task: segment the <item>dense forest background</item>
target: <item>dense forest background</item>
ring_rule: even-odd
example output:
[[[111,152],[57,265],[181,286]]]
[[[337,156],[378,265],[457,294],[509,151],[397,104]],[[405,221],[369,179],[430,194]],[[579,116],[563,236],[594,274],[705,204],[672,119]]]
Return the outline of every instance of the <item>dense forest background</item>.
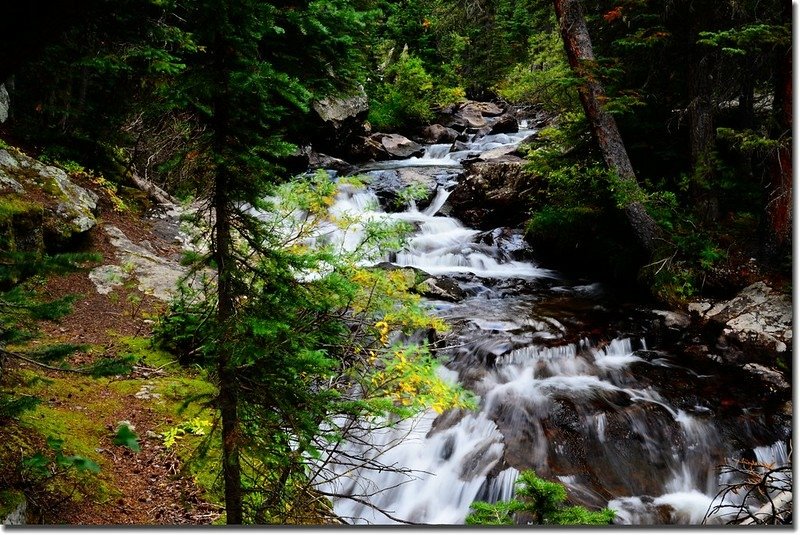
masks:
[[[7,119],[0,126],[0,147],[19,147],[32,157],[95,177],[120,195],[145,183],[177,199],[202,202],[215,216],[208,227],[208,251],[185,259],[199,272],[210,266],[219,278],[199,296],[188,289],[158,319],[154,339],[185,366],[203,370],[204,391],[187,393],[182,404],[199,404],[214,423],[202,470],[223,475],[208,487],[225,508],[228,523],[331,522],[331,512],[308,485],[308,458],[322,454],[320,430],[335,413],[358,417],[439,404],[446,408],[469,406],[468,396],[437,382],[431,357],[422,345],[410,356],[385,344],[386,329],[438,328],[399,279],[358,268],[360,260],[292,248],[273,222],[251,217],[243,205],[278,214],[292,211],[264,200],[277,191],[302,209],[319,214],[332,194],[328,184],[294,178],[308,167],[306,146],[358,164],[359,156],[344,142],[365,123],[331,134],[314,105],[326,99],[364,96],[369,104],[367,123],[371,131],[415,135],[449,107],[465,100],[492,101],[541,121],[543,127],[526,146],[527,169],[539,180],[527,199],[526,234],[544,260],[562,269],[632,287],[648,298],[672,305],[700,296],[729,297],[752,281],[766,278],[789,291],[792,265],[792,4],[785,0],[564,1],[506,0],[356,0],[265,2],[250,0],[37,1],[8,5],[0,27],[0,76],[10,100]],[[59,244],[32,253],[2,242],[0,364],[43,362],[60,370],[89,369],[68,359],[81,348],[58,345],[45,353],[22,328],[67,313],[66,301],[50,301],[37,292],[39,277],[78,268],[93,260],[91,248]],[[38,488],[42,507],[67,493],[52,481],[94,467],[89,457],[65,455],[62,443],[43,444],[44,433],[24,448],[47,451],[19,469],[8,464],[0,484],[10,489]],[[3,371],[0,417],[7,430],[35,405],[30,374]],[[355,385],[373,384],[375,351],[386,361],[382,385],[360,400],[346,394]],[[338,276],[298,285],[293,274],[325,262]],[[134,364],[123,354],[88,371],[96,376],[122,373]],[[627,165],[621,167],[604,140],[609,123],[615,125]],[[398,229],[379,228],[371,236],[383,248],[396,240]],[[123,428],[114,436],[118,444],[136,445],[136,437]],[[389,381],[387,371],[407,359],[415,364]],[[18,212],[13,196],[5,195],[0,214]],[[585,24],[585,35],[574,34],[576,19]],[[392,316],[399,301],[407,312]]]

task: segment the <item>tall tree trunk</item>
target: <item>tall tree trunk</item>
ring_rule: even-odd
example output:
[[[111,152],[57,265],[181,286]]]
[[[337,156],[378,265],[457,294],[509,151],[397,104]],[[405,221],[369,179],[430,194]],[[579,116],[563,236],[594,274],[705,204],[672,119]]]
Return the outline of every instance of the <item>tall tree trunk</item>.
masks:
[[[215,259],[218,269],[218,300],[217,319],[221,332],[218,348],[217,363],[219,386],[218,402],[222,420],[223,474],[225,489],[226,515],[228,524],[243,524],[243,504],[239,447],[238,386],[231,356],[232,341],[230,334],[235,317],[235,299],[232,285],[231,250],[232,242],[228,199],[225,190],[225,171],[218,173],[215,185],[217,192],[215,196]]]
[[[718,199],[715,193],[714,180],[716,172],[712,157],[716,140],[713,105],[714,70],[716,66],[716,51],[696,44],[704,25],[714,16],[714,4],[717,0],[702,0],[688,3],[690,26],[688,34],[689,38],[687,45],[689,49],[689,141],[693,178],[690,184],[690,194],[694,203],[694,209],[698,216],[709,222],[717,220],[719,215]]]
[[[593,71],[595,60],[591,41],[580,5],[579,0],[553,0],[562,38],[571,68],[582,81],[578,89],[581,102],[595,139],[601,150],[606,164],[629,188],[633,199],[625,204],[624,210],[640,246],[649,253],[653,254],[658,248],[658,241],[662,234],[660,227],[649,215],[642,204],[635,199],[641,191],[636,176],[614,118],[601,105],[606,99],[604,88]]]
[[[236,315],[234,282],[235,270],[233,259],[232,216],[232,200],[230,196],[230,174],[225,158],[229,141],[228,137],[229,125],[228,57],[231,49],[226,45],[224,36],[217,32],[214,41],[214,66],[217,79],[216,93],[213,104],[214,152],[221,161],[217,165],[214,186],[213,206],[215,218],[212,240],[213,254],[218,273],[217,290],[217,320],[220,330],[217,354],[217,366],[219,386],[218,402],[222,424],[222,447],[223,451],[222,466],[225,491],[226,520],[228,524],[243,524],[243,498],[241,478],[240,447],[238,407],[238,384],[231,352],[232,346],[232,331]]]
[[[765,241],[765,252],[767,259],[779,262],[791,247],[793,213],[792,124],[793,119],[792,100],[793,95],[792,80],[792,49],[789,45],[776,53],[776,79],[774,101],[774,128],[773,137],[780,140],[780,146],[774,152],[770,162],[769,171],[770,180],[766,210],[768,223],[768,235]],[[791,3],[785,2],[786,20],[791,20]]]

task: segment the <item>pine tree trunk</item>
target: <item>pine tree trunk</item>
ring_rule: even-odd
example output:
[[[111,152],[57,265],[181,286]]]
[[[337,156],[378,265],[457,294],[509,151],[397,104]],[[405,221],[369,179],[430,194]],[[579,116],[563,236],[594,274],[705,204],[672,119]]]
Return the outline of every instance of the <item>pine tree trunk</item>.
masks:
[[[226,184],[225,170],[217,174],[215,201],[216,222],[215,227],[215,258],[218,268],[218,299],[217,320],[222,332],[218,345],[217,364],[219,387],[218,402],[222,420],[223,474],[225,489],[226,517],[228,524],[243,524],[243,504],[239,444],[238,387],[230,353],[231,343],[230,331],[235,317],[235,305],[232,285],[231,252],[231,234],[229,206],[225,188]]]
[[[224,160],[227,150],[229,125],[228,57],[230,50],[219,31],[214,38],[214,67],[216,71],[217,84],[213,107],[214,152],[221,161],[217,165],[214,186],[213,206],[215,218],[212,240],[213,255],[217,266],[217,322],[220,329],[217,354],[217,366],[219,386],[218,403],[222,424],[222,446],[223,452],[222,465],[225,494],[226,520],[228,524],[238,525],[243,523],[243,496],[241,478],[240,445],[238,407],[238,385],[231,353],[232,343],[232,330],[235,319],[235,293],[233,285],[235,274],[233,255],[232,220],[229,170]]]
[[[578,89],[579,96],[594,137],[602,152],[605,162],[609,169],[615,172],[621,180],[633,186],[631,190],[635,192],[640,191],[636,176],[614,118],[602,108],[602,103],[606,100],[604,88],[591,71],[595,61],[591,42],[580,5],[579,0],[554,0],[554,6],[569,63],[573,71],[582,81]],[[647,212],[641,202],[633,200],[625,204],[624,211],[641,248],[652,254],[656,251],[658,239],[662,236],[660,228]]]
[[[690,102],[688,107],[689,123],[689,144],[693,176],[690,186],[690,194],[694,204],[694,212],[704,220],[709,222],[716,221],[719,216],[718,201],[714,186],[716,170],[713,163],[712,157],[716,141],[716,133],[714,121],[713,95],[714,73],[716,62],[715,51],[697,44],[704,23],[714,16],[714,0],[703,0],[688,5],[690,25],[688,46],[689,50],[689,94]]]
[[[790,45],[776,54],[776,80],[774,102],[775,130],[772,136],[781,141],[779,148],[774,151],[769,168],[770,181],[766,211],[769,229],[765,247],[766,257],[772,261],[780,261],[782,256],[789,252],[791,246],[793,213],[793,198],[792,131],[793,112],[792,107],[793,90],[792,85],[792,50]],[[787,3],[788,9],[787,20],[791,20],[791,4]]]

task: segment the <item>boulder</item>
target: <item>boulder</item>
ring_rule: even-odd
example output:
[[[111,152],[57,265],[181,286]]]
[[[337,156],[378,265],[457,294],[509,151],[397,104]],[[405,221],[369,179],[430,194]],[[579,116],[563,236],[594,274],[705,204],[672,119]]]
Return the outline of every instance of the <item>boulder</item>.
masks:
[[[413,156],[422,156],[425,151],[423,146],[399,134],[374,133],[373,135],[360,137],[350,146],[349,153],[355,160],[369,160],[378,161],[394,159],[404,159]]]
[[[430,277],[418,285],[417,288],[423,296],[433,299],[437,299],[446,301],[455,302],[463,300],[466,296],[465,292],[463,291],[455,280],[449,277]]]
[[[479,154],[474,161],[483,161],[485,162],[490,161],[497,162],[501,161],[506,162],[522,162],[522,158],[516,155],[517,147],[512,145],[508,146],[498,147]]]
[[[58,248],[94,227],[96,223],[95,215],[99,198],[97,194],[72,182],[64,170],[54,166],[48,166],[13,149],[0,149],[0,188],[17,195],[24,195],[27,199],[35,196],[43,208],[43,226],[45,243],[51,248]],[[33,196],[33,191],[40,192]]]
[[[423,129],[420,136],[420,141],[427,144],[432,144],[453,143],[459,137],[459,132],[451,128],[446,127],[439,124],[432,124]]]
[[[485,117],[494,117],[502,115],[505,113],[503,108],[492,102],[484,102],[470,101],[463,106],[462,110],[465,109],[479,114]]]
[[[312,130],[313,140],[313,146],[317,149],[327,153],[348,158],[353,157],[352,146],[358,147],[361,143],[360,139],[369,135],[369,130],[366,120],[369,109],[368,98],[363,88],[359,87],[357,91],[351,94],[338,97],[330,97],[314,102],[312,106],[317,118],[317,125],[316,130]]]
[[[756,363],[748,363],[743,366],[743,370],[762,381],[771,391],[781,391],[786,392],[790,391],[791,386],[779,371],[767,367]]]
[[[488,122],[483,115],[479,106],[475,106],[476,103],[469,101],[468,102],[454,105],[443,109],[440,114],[440,123],[445,126],[461,132],[465,130],[469,132],[474,133],[487,126]]]
[[[528,216],[529,204],[527,200],[537,187],[538,177],[525,169],[520,161],[502,161],[474,162],[470,164],[448,200],[452,208],[452,214],[460,219],[468,226],[487,230],[502,226],[521,226]]]
[[[383,207],[388,211],[393,211],[405,209],[410,193],[413,191],[418,208],[423,208],[429,204],[435,195],[439,182],[437,178],[437,169],[421,167],[419,168],[409,168],[394,170],[389,170],[373,173],[371,178],[370,187],[379,198]]]
[[[312,169],[322,169],[335,171],[340,175],[346,175],[351,173],[355,168],[354,166],[344,160],[320,153],[311,151],[308,156],[308,168]]]
[[[761,280],[745,288],[731,300],[714,303],[709,302],[689,304],[689,311],[699,315],[719,330],[720,340],[723,345],[734,345],[751,352],[767,356],[789,352],[792,344],[792,323],[793,317],[791,296],[775,290]]]
[[[425,151],[424,147],[417,143],[399,134],[373,134],[372,138],[379,135],[381,144],[388,155],[393,159],[403,159],[415,156],[422,156]]]
[[[313,103],[312,107],[322,121],[328,123],[333,127],[338,128],[355,119],[363,122],[369,110],[368,96],[362,87],[355,93],[341,97],[330,97],[322,99]]]
[[[516,118],[512,114],[506,113],[491,121],[489,134],[511,133],[515,133],[519,131],[519,125]]]

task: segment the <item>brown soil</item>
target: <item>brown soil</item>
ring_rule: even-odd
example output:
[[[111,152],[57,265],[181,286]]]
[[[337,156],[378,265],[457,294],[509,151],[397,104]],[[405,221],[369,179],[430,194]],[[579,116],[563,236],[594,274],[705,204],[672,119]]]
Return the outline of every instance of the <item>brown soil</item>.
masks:
[[[181,463],[172,450],[164,447],[154,431],[165,423],[163,413],[159,414],[149,399],[137,399],[133,394],[124,396],[122,408],[104,422],[110,433],[99,443],[97,452],[108,461],[103,464],[103,476],[122,493],[104,503],[83,503],[78,507],[68,508],[58,515],[58,523],[89,525],[119,525],[126,524],[149,525],[209,524],[221,516],[221,507],[205,502],[199,489],[190,476],[181,471]],[[56,322],[44,322],[41,329],[44,338],[54,341],[93,345],[96,350],[78,354],[68,362],[73,366],[84,365],[99,357],[116,355],[119,336],[150,336],[153,321],[146,318],[164,309],[165,303],[143,294],[134,287],[120,287],[107,295],[98,295],[87,271],[50,277],[42,290],[47,298],[79,295],[70,314]],[[116,259],[115,251],[103,229],[103,224],[111,224],[119,228],[136,244],[146,240],[158,250],[177,255],[177,247],[150,233],[153,222],[133,212],[115,212],[103,191],[89,183],[81,183],[85,187],[90,187],[101,195],[100,222],[89,234],[83,250],[102,253],[103,261],[97,265],[113,263]],[[113,428],[118,421],[130,421],[139,439],[141,451],[137,452],[113,444]],[[101,398],[122,395],[98,383],[99,391],[92,394]],[[139,369],[134,370],[134,378],[143,374],[159,374],[157,370]],[[61,376],[60,372],[43,372],[44,375]],[[50,405],[59,404],[64,400],[50,399]]]

